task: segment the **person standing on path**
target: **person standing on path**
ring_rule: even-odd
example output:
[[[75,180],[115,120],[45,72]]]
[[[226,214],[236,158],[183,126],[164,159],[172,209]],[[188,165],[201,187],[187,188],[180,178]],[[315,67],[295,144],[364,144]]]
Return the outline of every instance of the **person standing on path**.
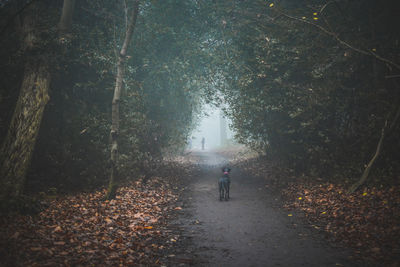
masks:
[[[204,150],[205,144],[205,138],[203,137],[201,141],[202,149],[203,150]]]
[[[192,138],[189,138],[187,143],[189,151],[191,148],[192,150]]]

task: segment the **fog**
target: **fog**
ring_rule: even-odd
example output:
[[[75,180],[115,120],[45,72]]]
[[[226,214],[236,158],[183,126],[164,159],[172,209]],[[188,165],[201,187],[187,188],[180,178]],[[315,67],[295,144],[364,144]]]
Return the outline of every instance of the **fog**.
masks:
[[[204,136],[205,142],[204,149],[207,150],[213,149],[222,146],[221,139],[223,139],[221,131],[221,127],[225,122],[226,128],[226,139],[231,140],[234,134],[233,133],[229,126],[230,122],[228,118],[222,119],[226,121],[221,122],[221,116],[222,112],[219,108],[207,106],[206,105],[205,110],[206,115],[203,117],[198,127],[193,132],[191,136],[192,138],[192,149],[201,150],[202,146],[202,139]]]

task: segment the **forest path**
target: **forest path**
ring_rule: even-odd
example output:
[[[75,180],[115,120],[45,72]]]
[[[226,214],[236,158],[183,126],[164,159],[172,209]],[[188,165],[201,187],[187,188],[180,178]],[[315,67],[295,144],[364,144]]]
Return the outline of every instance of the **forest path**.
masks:
[[[317,233],[304,225],[294,217],[288,217],[288,212],[282,210],[282,204],[277,194],[267,188],[265,180],[246,174],[243,170],[232,168],[231,177],[231,201],[218,201],[217,179],[221,174],[221,167],[229,160],[211,152],[193,152],[192,154],[197,160],[201,171],[190,183],[183,198],[183,208],[176,223],[183,228],[183,237],[188,240],[184,253],[176,258],[192,258],[194,266],[328,266],[362,266],[348,259],[350,253],[342,249],[332,247]]]

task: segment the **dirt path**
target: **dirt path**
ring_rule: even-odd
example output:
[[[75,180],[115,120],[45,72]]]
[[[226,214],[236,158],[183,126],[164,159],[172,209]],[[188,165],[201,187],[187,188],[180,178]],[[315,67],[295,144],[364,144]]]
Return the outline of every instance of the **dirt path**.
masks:
[[[186,240],[187,246],[183,254],[176,256],[181,265],[189,262],[197,266],[322,266],[362,266],[349,260],[349,252],[330,246],[318,233],[303,225],[295,215],[288,217],[288,212],[281,209],[281,204],[277,193],[272,192],[265,186],[266,182],[259,178],[255,178],[237,169],[233,169],[231,175],[231,201],[218,201],[217,180],[220,174],[220,167],[228,161],[222,157],[208,152],[198,152],[193,155],[198,158],[201,172],[187,188],[182,204],[183,208],[177,222],[183,229],[183,235]]]

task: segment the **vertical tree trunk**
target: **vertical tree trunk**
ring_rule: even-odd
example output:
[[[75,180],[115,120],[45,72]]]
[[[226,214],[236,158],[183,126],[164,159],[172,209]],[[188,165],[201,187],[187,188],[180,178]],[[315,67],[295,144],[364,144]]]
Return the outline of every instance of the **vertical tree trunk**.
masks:
[[[135,0],[132,10],[129,22],[126,30],[125,37],[120,53],[118,60],[117,67],[117,72],[115,85],[114,94],[112,102],[112,122],[110,134],[111,142],[111,170],[108,191],[105,199],[111,199],[115,197],[117,187],[119,178],[118,173],[118,146],[119,124],[119,107],[124,75],[126,54],[131,40],[136,23],[139,7],[139,0]]]
[[[40,45],[40,34],[37,28],[38,24],[39,16],[42,7],[37,1],[27,9],[24,18],[22,27],[23,45],[26,54],[27,60],[25,67],[23,79],[14,113],[12,117],[8,132],[6,137],[2,144],[1,153],[0,177],[2,186],[1,190],[4,196],[10,197],[19,196],[22,192],[26,173],[28,168],[43,114],[44,108],[49,99],[48,93],[50,81],[50,76],[47,57],[45,55],[37,56],[31,56],[32,52]]]
[[[64,0],[63,5],[63,7],[61,17],[58,28],[60,32],[65,32],[69,30],[71,26],[72,22],[72,18],[75,2],[75,0]]]
[[[222,110],[220,110],[219,118],[220,122],[220,145],[223,146],[227,144],[227,132],[226,119],[223,114]]]
[[[42,25],[40,25],[41,14],[45,8],[40,1],[36,1],[26,9],[22,27],[23,46],[25,50],[26,61],[23,79],[17,103],[10,124],[7,135],[2,145],[0,152],[0,183],[1,187],[0,192],[2,197],[16,197],[22,194],[25,181],[25,177],[30,163],[46,104],[49,100],[49,91],[51,76],[49,69],[51,52],[42,47],[41,32]],[[44,51],[39,53],[40,49]]]
[[[49,99],[48,93],[50,82],[50,74],[45,60],[44,62],[30,63],[26,64],[24,75],[20,93],[7,135],[4,141],[1,152],[2,158],[1,173],[0,171],[1,178],[2,190],[5,196],[10,197],[18,196],[22,193],[25,180],[25,176],[28,169],[42,118],[44,109]]]

